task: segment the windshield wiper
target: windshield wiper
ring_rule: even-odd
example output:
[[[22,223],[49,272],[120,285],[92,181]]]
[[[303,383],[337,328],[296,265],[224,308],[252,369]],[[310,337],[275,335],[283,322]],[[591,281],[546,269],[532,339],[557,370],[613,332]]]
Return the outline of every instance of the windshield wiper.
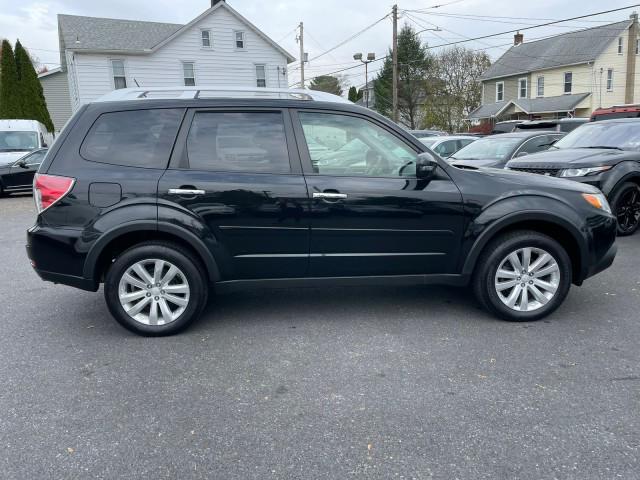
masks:
[[[624,151],[623,149],[618,147],[612,146],[588,146],[586,147],[582,147],[580,148],[597,149],[610,149]]]

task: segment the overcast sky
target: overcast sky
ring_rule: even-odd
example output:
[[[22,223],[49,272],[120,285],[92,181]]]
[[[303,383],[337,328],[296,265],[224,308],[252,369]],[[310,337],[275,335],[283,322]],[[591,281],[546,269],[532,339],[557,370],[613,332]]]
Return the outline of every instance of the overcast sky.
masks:
[[[398,5],[401,10],[401,23],[408,22],[418,29],[439,27],[442,31],[421,33],[421,39],[434,47],[440,44],[542,23],[547,19],[563,19],[633,5],[631,0],[610,0],[606,2],[594,0],[543,0],[527,1],[505,0],[402,0]],[[179,23],[187,23],[211,5],[209,0],[124,0],[94,1],[80,0],[32,1],[0,0],[0,37],[7,38],[13,43],[17,37],[41,62],[54,69],[59,64],[56,15],[60,13],[93,16]],[[229,4],[295,56],[299,57],[294,30],[301,20],[305,26],[305,48],[311,59],[348,38],[390,12],[392,3],[384,0],[228,0]],[[391,21],[387,18],[368,31],[332,52],[312,61],[307,67],[307,77],[327,73],[354,65],[352,57],[354,52],[374,52],[379,57],[384,55],[389,47],[392,33]],[[634,9],[630,9],[557,25],[524,31],[525,41],[541,37],[626,19]],[[512,33],[480,41],[474,41],[463,44],[474,49],[485,49],[494,60],[512,43]],[[364,67],[344,72],[347,81],[358,86],[364,82]],[[493,15],[518,18],[501,19],[479,18],[467,19],[455,17],[459,15]],[[298,80],[299,76],[296,66],[290,65],[290,82]],[[373,74],[381,65],[380,61],[369,66]],[[402,12],[428,8],[427,12]],[[448,4],[439,8],[428,9],[436,4]]]

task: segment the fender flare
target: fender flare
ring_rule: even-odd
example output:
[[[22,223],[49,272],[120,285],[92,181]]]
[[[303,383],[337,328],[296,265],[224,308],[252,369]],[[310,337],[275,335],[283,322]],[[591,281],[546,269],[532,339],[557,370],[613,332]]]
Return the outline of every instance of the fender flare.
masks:
[[[583,278],[585,273],[588,262],[588,249],[584,237],[576,226],[559,215],[553,214],[548,211],[538,210],[531,210],[527,211],[520,211],[505,215],[482,232],[475,241],[466,257],[462,271],[463,275],[472,275],[480,255],[483,250],[490,241],[502,230],[512,225],[525,221],[537,221],[554,224],[568,232],[572,236],[579,248],[581,273],[580,277]]]
[[[640,178],[640,163],[632,161],[626,161],[619,164],[612,169],[611,173],[605,181],[603,182],[601,190],[609,199],[620,185],[632,178]]]
[[[161,232],[170,234],[179,238],[195,250],[203,262],[210,281],[215,282],[220,280],[220,273],[218,267],[212,254],[203,241],[191,232],[185,229],[175,225],[167,223],[158,223],[154,221],[135,221],[121,225],[106,232],[93,244],[86,257],[83,269],[83,276],[86,278],[94,279],[96,275],[96,269],[98,260],[106,247],[114,240],[123,235],[135,232]]]

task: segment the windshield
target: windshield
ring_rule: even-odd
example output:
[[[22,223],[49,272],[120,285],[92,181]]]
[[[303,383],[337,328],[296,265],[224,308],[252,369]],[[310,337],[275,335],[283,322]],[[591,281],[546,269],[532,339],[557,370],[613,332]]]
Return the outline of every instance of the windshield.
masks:
[[[0,152],[23,151],[29,151],[38,148],[38,137],[37,132],[17,131],[4,131],[0,133]]]
[[[583,125],[576,129],[553,145],[558,149],[581,148],[592,148],[596,147],[613,148],[636,151],[640,151],[640,123],[635,122],[625,123],[590,123]]]
[[[488,137],[474,141],[454,154],[450,159],[457,160],[503,160],[507,158],[513,150],[523,139],[520,137],[502,137],[498,135],[494,137]]]

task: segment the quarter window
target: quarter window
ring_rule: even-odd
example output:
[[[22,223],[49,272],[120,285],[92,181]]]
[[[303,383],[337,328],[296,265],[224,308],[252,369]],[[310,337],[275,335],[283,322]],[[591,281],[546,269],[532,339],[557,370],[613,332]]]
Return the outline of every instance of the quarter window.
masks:
[[[500,82],[496,83],[496,102],[499,102],[504,100],[504,82]]]
[[[255,65],[256,71],[257,87],[266,87],[266,70],[265,65]]]
[[[120,89],[127,88],[127,83],[126,78],[124,60],[112,60],[111,62],[113,77],[114,85],[115,89]]]
[[[187,139],[187,149],[190,169],[200,170],[227,171],[262,173],[287,173],[291,170],[285,132],[283,115],[279,112],[196,112]]]
[[[148,109],[106,113],[101,115],[93,125],[83,142],[80,151],[81,155],[87,160],[104,163],[135,167],[156,168],[165,168],[183,115],[183,110],[177,109]]]
[[[366,176],[390,177],[407,176],[415,176],[415,163],[417,156],[414,150],[394,135],[365,119],[344,115],[320,113],[299,113],[314,172],[323,175]]]
[[[184,86],[195,86],[195,68],[193,62],[183,62],[183,66]]]
[[[564,93],[569,95],[572,91],[572,72],[566,72],[564,75]]]
[[[245,36],[243,31],[236,31],[235,34],[235,45],[236,49],[244,49],[245,47]]]
[[[544,76],[540,76],[538,77],[537,78],[537,96],[539,97],[543,97],[544,95]]]
[[[211,46],[211,41],[210,30],[202,30],[201,33],[201,39],[202,47],[205,48],[210,48]]]
[[[613,69],[608,69],[607,72],[607,84],[606,82],[607,90],[609,92],[613,91]]]

